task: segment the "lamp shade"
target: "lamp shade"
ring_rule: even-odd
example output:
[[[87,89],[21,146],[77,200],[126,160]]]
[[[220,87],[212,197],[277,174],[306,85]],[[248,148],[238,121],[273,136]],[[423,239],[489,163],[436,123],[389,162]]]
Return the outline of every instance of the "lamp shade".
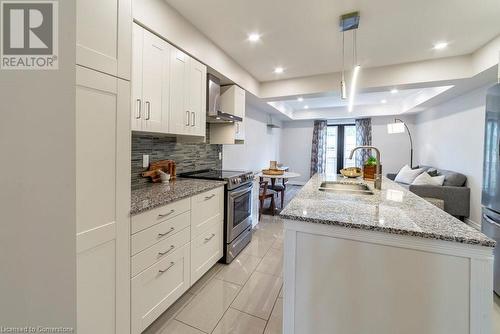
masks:
[[[394,122],[396,123],[391,123],[387,124],[387,130],[389,134],[404,133],[405,131],[405,124],[402,122]]]

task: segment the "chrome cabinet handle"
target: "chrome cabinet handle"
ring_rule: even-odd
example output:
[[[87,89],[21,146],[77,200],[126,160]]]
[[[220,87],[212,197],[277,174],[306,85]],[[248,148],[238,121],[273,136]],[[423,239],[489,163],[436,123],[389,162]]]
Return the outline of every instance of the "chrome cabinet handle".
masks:
[[[237,127],[236,133],[238,133],[238,135],[240,131],[239,127],[239,123],[236,123],[236,129]]]
[[[209,200],[213,198],[215,195],[216,194],[213,194],[209,196],[205,196],[205,200]]]
[[[147,116],[146,120],[150,120],[151,112],[151,103],[148,101],[145,102],[147,109]]]
[[[174,245],[171,245],[169,249],[163,252],[159,252],[158,255],[162,256],[167,254],[172,251],[175,247]]]
[[[205,239],[206,242],[210,241],[210,240],[216,235],[212,233],[212,235],[210,237],[206,238]]]
[[[172,226],[169,231],[162,233],[158,233],[158,237],[162,237],[169,234],[175,230],[174,226],[173,228]]]
[[[140,119],[141,117],[141,111],[142,113],[141,106],[142,106],[141,99],[137,99],[136,102],[136,111],[137,109],[138,113],[136,113],[136,119]]]
[[[191,126],[194,127],[196,122],[195,121],[195,112],[191,112],[192,118],[192,122]]]
[[[159,272],[160,274],[164,273],[174,266],[175,264],[175,262],[170,262],[170,264],[167,268],[163,269],[160,269]]]
[[[190,112],[188,111],[186,111],[187,118],[186,121],[186,126],[189,126],[190,124]]]
[[[173,209],[171,210],[167,213],[163,214],[158,214],[158,217],[161,218],[166,217],[170,215],[176,211]]]

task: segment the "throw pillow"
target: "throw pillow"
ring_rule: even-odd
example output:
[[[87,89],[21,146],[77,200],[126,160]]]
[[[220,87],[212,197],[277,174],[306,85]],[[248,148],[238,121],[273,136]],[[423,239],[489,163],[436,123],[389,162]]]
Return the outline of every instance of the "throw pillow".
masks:
[[[423,173],[426,170],[423,168],[416,169],[412,169],[407,165],[400,170],[395,179],[395,181],[400,183],[407,184],[412,184],[416,177]]]
[[[437,170],[433,168],[429,169],[428,168],[427,173],[432,177],[434,177],[439,175],[439,174],[438,170]]]
[[[444,181],[445,177],[444,175],[439,176],[435,176],[433,177],[426,172],[424,172],[416,177],[414,181],[413,180],[412,185],[427,185],[442,186]]]

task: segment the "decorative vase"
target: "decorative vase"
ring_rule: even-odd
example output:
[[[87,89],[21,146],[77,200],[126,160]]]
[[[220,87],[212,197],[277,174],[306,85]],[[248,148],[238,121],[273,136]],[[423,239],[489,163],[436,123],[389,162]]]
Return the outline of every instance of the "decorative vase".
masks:
[[[377,168],[376,165],[364,165],[363,168],[363,179],[368,180],[373,180],[375,179],[376,169]],[[382,165],[380,165],[380,173],[382,173]]]

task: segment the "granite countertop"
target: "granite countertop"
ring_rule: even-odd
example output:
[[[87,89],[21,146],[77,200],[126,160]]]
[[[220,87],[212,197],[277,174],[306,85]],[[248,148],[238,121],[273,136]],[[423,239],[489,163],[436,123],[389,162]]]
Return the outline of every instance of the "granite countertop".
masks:
[[[138,214],[169,203],[193,196],[206,191],[226,185],[226,181],[207,180],[183,178],[177,178],[177,179],[168,183],[152,183],[131,192],[131,216]]]
[[[333,175],[316,174],[309,181],[296,195],[280,214],[282,218],[307,222],[341,226],[345,227],[371,230],[403,235],[407,235],[491,247],[495,247],[495,241],[459,220],[443,211],[389,179],[384,178],[382,184],[382,190],[375,190],[372,182],[359,179],[346,179],[341,176]],[[322,181],[335,181],[353,183],[366,183],[375,194],[372,195],[338,193],[319,191],[318,189]]]

